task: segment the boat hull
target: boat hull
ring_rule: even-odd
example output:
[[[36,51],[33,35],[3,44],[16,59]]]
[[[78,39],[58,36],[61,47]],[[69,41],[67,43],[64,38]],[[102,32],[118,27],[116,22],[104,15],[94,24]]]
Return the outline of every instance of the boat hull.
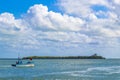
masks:
[[[12,64],[13,67],[34,67],[34,64]]]

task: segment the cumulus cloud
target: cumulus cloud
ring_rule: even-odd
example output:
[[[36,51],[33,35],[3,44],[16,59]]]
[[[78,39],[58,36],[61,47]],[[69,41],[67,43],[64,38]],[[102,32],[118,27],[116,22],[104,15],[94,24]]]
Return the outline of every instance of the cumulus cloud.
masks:
[[[31,7],[30,8],[27,12],[26,17],[25,15],[25,19],[28,23],[30,28],[31,27],[33,29],[45,30],[58,31],[77,31],[81,30],[84,24],[84,21],[79,18],[74,17],[66,15],[61,15],[60,13],[56,13],[52,11],[48,11],[48,8],[46,6],[40,5],[35,5]]]
[[[0,15],[0,35],[4,35],[17,36],[21,34],[19,33],[25,33],[25,32],[27,29],[27,27],[22,19],[15,19],[14,15],[10,13],[3,13],[1,14]],[[1,36],[4,37],[6,36]],[[8,38],[9,38],[9,37],[8,36]],[[4,38],[3,37],[3,39],[4,39]]]
[[[119,16],[118,12],[119,13],[118,9],[115,8],[118,8],[119,0],[93,0],[89,1],[81,0],[77,0],[73,2],[73,0],[61,0],[57,2],[61,2],[59,4],[63,11],[69,15],[71,15],[79,17],[86,21],[86,23],[84,23],[88,26],[89,30],[88,28],[88,34],[90,30],[90,32],[96,32],[97,35],[99,32],[99,37],[100,35],[102,36],[104,35],[110,37],[120,37],[119,31],[120,33],[119,22]]]
[[[103,6],[104,8],[108,7],[111,7],[108,2],[108,0],[90,0],[92,1],[84,0],[77,0],[73,2],[73,0],[68,0],[70,1],[66,0],[58,0],[58,2],[61,8],[65,13],[74,15],[80,17],[88,17],[89,15],[89,14],[93,13],[93,10],[90,8],[93,6],[98,6],[96,5]]]
[[[99,47],[104,47],[104,51],[110,50],[108,48],[112,47],[113,48],[117,46],[117,48],[119,44],[120,45],[119,41],[120,33],[120,20],[119,22],[120,17],[118,16],[120,16],[120,12],[118,8],[120,7],[119,2],[119,0],[93,0],[89,1],[85,0],[75,0],[77,1],[69,0],[58,0],[58,4],[61,10],[68,15],[74,16],[80,18],[85,21],[84,26],[85,24],[85,29],[81,31],[80,32],[80,33],[85,35],[89,37],[90,40],[91,38],[91,42],[87,43],[90,45],[95,45],[95,46],[99,45]]]
[[[80,43],[85,42],[90,42],[91,40],[89,37],[83,34],[80,34],[79,31],[85,30],[84,23],[86,23],[82,19],[75,17],[64,14],[56,13],[52,11],[48,11],[48,9],[47,7],[40,4],[40,5],[37,4],[31,7],[30,7],[26,14],[25,14],[19,19],[15,19],[14,15],[10,13],[2,13],[0,16],[1,37],[3,35],[14,35],[14,37],[9,37],[7,38],[8,40],[12,41],[11,43],[13,47],[15,47],[19,45],[25,45],[23,46],[29,45],[27,46],[34,45],[34,46],[38,45],[37,47],[42,44],[41,41],[44,40],[60,42],[67,42],[71,43],[80,42]],[[5,40],[6,38],[2,37],[3,40]]]
[[[52,11],[48,11],[48,7],[41,4],[36,4],[28,9],[27,13],[23,14],[19,19],[16,19],[12,13],[1,13],[0,16],[0,43],[4,42],[7,45],[14,47],[33,48],[38,49],[43,46],[44,46],[48,47],[52,45],[52,47],[56,48],[69,47],[73,46],[76,47],[80,47],[83,45],[85,45],[90,48],[91,47],[97,46],[101,47],[104,44],[108,46],[114,45],[114,44],[118,46],[119,44],[120,30],[119,23],[120,25],[119,16],[119,11],[115,9],[119,7],[119,1],[117,1],[111,0],[111,2],[107,2],[110,0],[93,0],[89,1],[83,0],[77,0],[73,2],[73,0],[60,0],[59,6],[63,9],[64,13],[63,14]]]

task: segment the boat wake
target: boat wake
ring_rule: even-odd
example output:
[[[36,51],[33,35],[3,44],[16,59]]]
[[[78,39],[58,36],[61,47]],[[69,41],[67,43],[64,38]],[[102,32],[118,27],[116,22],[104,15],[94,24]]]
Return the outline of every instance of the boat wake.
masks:
[[[84,77],[82,76],[86,77],[90,77],[95,76],[93,77],[98,76],[104,76],[102,75],[107,76],[109,76],[115,74],[120,74],[120,66],[112,66],[110,67],[94,67],[88,68],[84,70],[72,71],[65,71],[59,72],[47,73],[50,75],[66,75],[75,76]]]
[[[0,68],[6,68],[13,67],[11,65],[0,65]]]

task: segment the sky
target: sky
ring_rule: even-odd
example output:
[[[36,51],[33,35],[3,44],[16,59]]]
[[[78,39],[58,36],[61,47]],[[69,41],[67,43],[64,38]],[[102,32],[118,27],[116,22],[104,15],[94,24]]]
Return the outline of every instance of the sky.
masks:
[[[18,53],[21,57],[30,56],[84,56],[88,56],[92,55],[96,53],[107,58],[120,58],[120,20],[120,9],[119,11],[120,4],[120,0],[8,0],[0,0],[0,58],[14,58],[18,57]]]

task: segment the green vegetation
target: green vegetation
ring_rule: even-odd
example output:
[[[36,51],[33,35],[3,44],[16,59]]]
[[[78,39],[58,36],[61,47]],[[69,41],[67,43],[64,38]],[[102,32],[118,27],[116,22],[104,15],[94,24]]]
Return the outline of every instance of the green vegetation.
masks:
[[[22,58],[24,59],[30,59],[28,58],[37,59],[106,59],[104,57],[100,56],[99,56],[96,54],[95,54],[91,56],[32,56]]]

